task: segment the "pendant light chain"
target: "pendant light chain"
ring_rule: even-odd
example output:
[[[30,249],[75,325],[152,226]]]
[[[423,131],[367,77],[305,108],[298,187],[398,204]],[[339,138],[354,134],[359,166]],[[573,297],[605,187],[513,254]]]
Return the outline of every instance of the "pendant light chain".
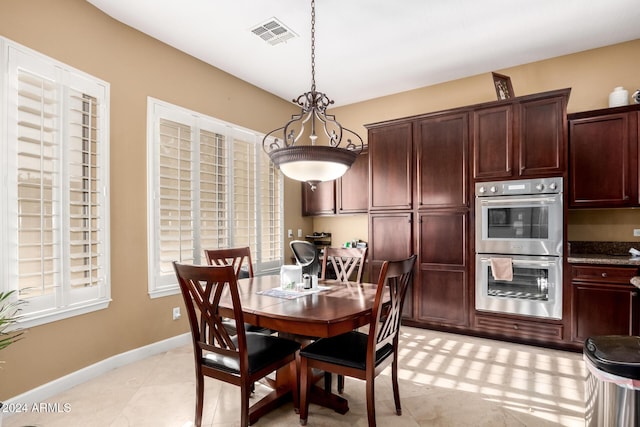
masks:
[[[316,91],[315,68],[315,0],[311,0],[311,90],[291,100],[301,108],[300,114],[294,114],[282,127],[275,129],[263,137],[263,149],[277,168],[287,177],[308,183],[313,190],[319,182],[335,180],[340,177],[349,169],[363,149],[363,140],[358,134],[342,126],[334,116],[326,112],[327,107],[334,103],[325,93]],[[309,138],[310,143],[306,144],[299,142],[303,136]]]
[[[314,94],[316,92],[315,71],[315,0],[311,0],[311,5],[312,9],[311,14],[311,66],[312,84],[311,89]]]

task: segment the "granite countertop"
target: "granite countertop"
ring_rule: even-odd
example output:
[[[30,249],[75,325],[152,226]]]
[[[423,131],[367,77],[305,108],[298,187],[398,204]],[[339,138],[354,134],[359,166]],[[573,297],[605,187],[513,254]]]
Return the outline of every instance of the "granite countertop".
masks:
[[[632,257],[628,250],[633,247],[640,248],[640,242],[593,242],[573,241],[569,243],[569,254],[566,260],[571,263],[606,264],[611,265],[634,266],[640,266],[640,257]]]
[[[601,254],[572,254],[567,257],[567,261],[572,264],[582,263],[585,264],[599,264],[636,266],[640,266],[640,257],[630,257],[630,255],[624,256]]]

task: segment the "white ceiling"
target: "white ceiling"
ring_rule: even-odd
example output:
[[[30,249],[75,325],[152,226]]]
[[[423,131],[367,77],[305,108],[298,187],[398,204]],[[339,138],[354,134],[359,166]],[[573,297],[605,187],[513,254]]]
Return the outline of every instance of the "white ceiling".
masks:
[[[640,38],[640,2],[635,0],[316,0],[316,82],[318,90],[326,93],[339,106],[491,71]],[[86,0],[115,19],[286,100],[290,100],[311,88],[311,1],[305,0]],[[252,33],[251,29],[274,17],[299,36],[273,47]]]

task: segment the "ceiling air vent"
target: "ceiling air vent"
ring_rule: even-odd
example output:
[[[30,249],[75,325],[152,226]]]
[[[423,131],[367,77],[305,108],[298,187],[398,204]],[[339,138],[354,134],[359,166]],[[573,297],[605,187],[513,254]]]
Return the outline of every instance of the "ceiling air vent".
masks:
[[[266,42],[272,45],[276,45],[298,36],[291,30],[274,17],[252,28],[251,32],[258,36]]]

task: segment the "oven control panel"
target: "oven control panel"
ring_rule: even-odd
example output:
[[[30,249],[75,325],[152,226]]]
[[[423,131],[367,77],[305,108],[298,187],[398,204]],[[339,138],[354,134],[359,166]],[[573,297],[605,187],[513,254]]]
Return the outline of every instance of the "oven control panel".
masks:
[[[563,192],[563,177],[555,177],[553,178],[541,178],[518,180],[514,180],[491,182],[482,182],[476,183],[475,192],[477,197],[483,197],[517,195],[550,194],[559,194]]]

